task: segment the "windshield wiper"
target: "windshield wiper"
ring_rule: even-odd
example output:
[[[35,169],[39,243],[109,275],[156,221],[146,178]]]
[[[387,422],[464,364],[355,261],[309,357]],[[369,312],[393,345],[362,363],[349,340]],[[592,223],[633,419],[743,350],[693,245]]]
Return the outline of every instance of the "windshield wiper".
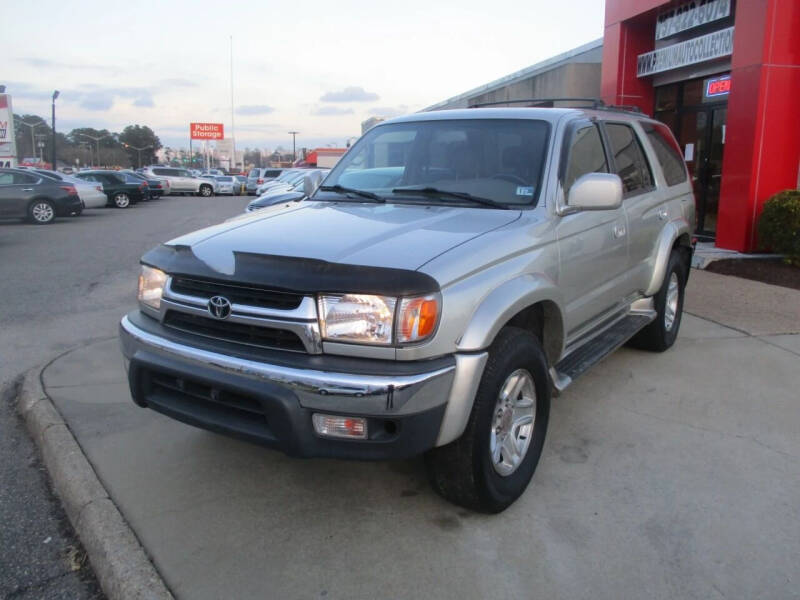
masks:
[[[508,210],[512,208],[507,205],[487,198],[475,196],[469,193],[444,190],[432,187],[414,188],[416,187],[400,187],[392,189],[392,193],[408,193],[435,196],[442,196],[460,199],[483,205],[489,207]]]
[[[331,191],[346,195],[347,194],[352,194],[375,201],[373,202],[385,203],[386,199],[378,195],[368,191],[345,187],[337,184],[333,185],[322,186],[318,189],[322,191]]]

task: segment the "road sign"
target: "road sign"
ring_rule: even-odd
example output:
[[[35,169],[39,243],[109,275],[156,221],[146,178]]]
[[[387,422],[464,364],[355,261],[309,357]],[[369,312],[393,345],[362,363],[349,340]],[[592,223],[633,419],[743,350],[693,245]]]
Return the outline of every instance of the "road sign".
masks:
[[[190,138],[200,140],[213,140],[224,139],[224,128],[222,123],[190,123]]]

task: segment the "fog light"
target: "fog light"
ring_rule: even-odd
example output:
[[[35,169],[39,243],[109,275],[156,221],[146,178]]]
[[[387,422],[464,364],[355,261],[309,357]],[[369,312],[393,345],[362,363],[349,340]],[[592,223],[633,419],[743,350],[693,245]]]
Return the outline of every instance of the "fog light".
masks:
[[[312,421],[316,432],[320,435],[330,437],[356,439],[366,439],[367,435],[367,426],[366,419],[358,417],[351,417],[328,415],[316,413],[312,415]]]

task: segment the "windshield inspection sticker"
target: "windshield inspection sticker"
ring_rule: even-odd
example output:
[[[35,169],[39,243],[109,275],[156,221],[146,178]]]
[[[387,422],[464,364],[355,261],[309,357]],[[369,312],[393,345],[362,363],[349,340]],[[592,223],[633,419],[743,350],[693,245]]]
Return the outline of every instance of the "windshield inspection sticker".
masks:
[[[534,192],[534,187],[530,186],[518,186],[516,190],[516,196],[533,196]]]

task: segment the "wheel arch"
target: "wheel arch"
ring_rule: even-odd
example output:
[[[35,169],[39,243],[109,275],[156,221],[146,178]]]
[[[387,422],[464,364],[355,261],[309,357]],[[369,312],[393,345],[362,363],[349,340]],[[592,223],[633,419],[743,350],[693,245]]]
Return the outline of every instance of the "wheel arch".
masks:
[[[563,351],[564,337],[563,303],[561,294],[552,280],[544,274],[527,274],[515,278],[500,285],[487,295],[475,311],[458,344],[458,351],[475,351],[487,348],[493,341],[503,327],[511,325],[525,329],[535,334],[541,342],[549,364],[555,364]]]
[[[682,218],[667,223],[662,230],[656,243],[653,264],[653,268],[649,284],[644,292],[645,296],[651,296],[658,292],[662,284],[671,252],[676,248],[685,248],[690,253],[691,244],[690,225],[688,221]]]

